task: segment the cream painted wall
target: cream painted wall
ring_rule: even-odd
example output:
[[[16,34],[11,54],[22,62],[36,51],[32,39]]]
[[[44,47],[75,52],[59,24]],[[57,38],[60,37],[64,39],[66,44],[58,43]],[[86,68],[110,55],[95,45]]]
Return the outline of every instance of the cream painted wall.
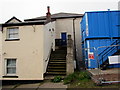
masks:
[[[44,74],[46,71],[49,59],[51,53],[51,49],[55,50],[55,22],[50,22],[44,26]]]
[[[20,78],[16,78],[14,79],[16,80],[43,80],[43,76],[44,70],[43,71],[44,67],[43,64],[44,46],[43,42],[45,41],[43,41],[44,35],[44,26],[42,25],[35,25],[33,26],[19,26],[19,36],[20,40],[18,41],[5,41],[6,37],[6,29],[8,28],[4,28],[3,33],[3,37],[2,41],[3,45],[3,50],[4,56],[3,54],[3,59],[2,59],[4,63],[5,63],[5,58],[17,58],[17,67],[16,65],[17,70],[17,74],[16,75]],[[2,64],[3,69],[2,76],[6,75],[5,72],[5,64],[3,64]],[[13,79],[15,78],[3,78],[4,79]]]
[[[9,21],[9,23],[19,23],[19,21],[15,19],[11,19],[13,20]]]

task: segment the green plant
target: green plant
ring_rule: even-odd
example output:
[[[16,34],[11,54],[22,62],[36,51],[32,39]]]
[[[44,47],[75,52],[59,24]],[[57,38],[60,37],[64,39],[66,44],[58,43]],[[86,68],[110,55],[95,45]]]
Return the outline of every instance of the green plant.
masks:
[[[74,81],[83,80],[89,80],[90,78],[89,74],[85,71],[81,71],[83,72],[75,72],[69,75],[64,78],[64,84],[68,84]]]
[[[56,83],[61,81],[62,79],[62,77],[60,76],[55,76],[53,80],[51,81],[55,83]]]

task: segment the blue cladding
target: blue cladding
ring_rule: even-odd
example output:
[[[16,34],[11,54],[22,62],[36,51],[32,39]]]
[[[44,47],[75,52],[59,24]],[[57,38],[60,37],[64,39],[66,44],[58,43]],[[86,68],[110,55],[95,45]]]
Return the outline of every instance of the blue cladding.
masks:
[[[120,44],[120,42],[118,43],[120,36],[120,11],[99,11],[97,12],[87,12],[85,13],[81,22],[82,38],[82,43],[83,43],[82,47],[85,48],[91,48],[93,47],[97,48],[101,46],[107,46]],[[97,52],[97,53],[99,56],[100,64],[102,64],[108,57],[109,56],[113,55],[113,54],[118,51],[117,50],[116,48],[100,48]],[[85,53],[83,53],[85,57],[84,59],[85,59],[86,64],[87,68],[97,68],[98,66],[98,62],[97,64],[96,56],[94,60],[93,59],[89,59],[88,61],[88,53],[93,52],[95,55],[95,51],[92,49],[88,50],[90,51],[85,51]],[[101,54],[102,53],[104,54]]]
[[[112,38],[116,37],[120,37],[120,34],[119,36],[118,32],[120,28],[120,21],[118,20],[120,16],[118,15],[120,15],[120,11],[105,11],[101,12],[86,12],[81,23],[83,38],[82,40],[84,40],[86,38],[109,38],[113,37]],[[87,25],[86,20],[86,16],[87,16],[88,26],[88,36],[87,33],[86,29]]]
[[[85,48],[90,48],[88,53],[87,51],[85,56],[87,57],[85,58],[88,58],[88,54],[89,52],[93,52],[94,54],[94,59],[90,59],[90,65],[88,64],[88,60],[86,61],[88,69],[89,68],[97,68],[98,66],[98,64],[96,58],[98,58],[100,62],[100,64],[102,64],[104,60],[104,58],[103,60],[101,56],[104,56],[105,60],[109,57],[106,56],[106,54],[104,54],[104,53],[108,52],[109,50],[110,53],[107,53],[108,56],[109,55],[110,56],[116,52],[115,50],[113,51],[111,50],[118,47],[114,47],[113,49],[113,47],[109,49],[108,50],[108,51],[107,50],[104,52],[103,51],[108,47],[100,48],[97,50],[97,53],[96,52],[96,50],[92,48],[95,47],[97,49],[98,47],[105,46],[110,46],[112,44],[116,44],[117,39],[111,39],[113,40],[109,39],[93,39],[89,40],[86,40],[85,44],[86,43],[85,47],[86,46]],[[96,57],[96,54],[99,55],[99,57]]]

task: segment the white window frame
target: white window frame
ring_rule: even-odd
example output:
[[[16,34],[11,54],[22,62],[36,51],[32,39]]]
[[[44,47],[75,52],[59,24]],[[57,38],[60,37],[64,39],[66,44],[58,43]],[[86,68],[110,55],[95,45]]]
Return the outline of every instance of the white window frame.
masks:
[[[6,58],[5,61],[5,76],[16,76],[17,74],[17,59],[15,58]],[[16,73],[11,74],[7,73],[7,61],[11,59],[14,59],[16,61],[15,70],[16,68]],[[12,67],[14,67],[13,65]]]
[[[12,28],[7,28],[7,39],[11,40],[14,39],[19,39],[19,28],[17,27],[10,27]],[[13,30],[13,32],[10,32],[10,30]],[[9,35],[13,35],[13,37],[9,37],[11,36]],[[16,35],[18,37],[14,37]],[[16,32],[14,31],[17,30]]]

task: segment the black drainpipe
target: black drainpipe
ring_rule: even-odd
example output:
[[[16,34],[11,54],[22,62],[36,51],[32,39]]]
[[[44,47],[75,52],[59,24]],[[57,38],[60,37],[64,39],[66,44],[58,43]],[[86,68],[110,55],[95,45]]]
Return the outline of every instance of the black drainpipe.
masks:
[[[75,61],[76,59],[76,46],[75,33],[76,33],[75,30],[75,19],[77,18],[74,18],[73,21],[73,34],[74,38],[73,36],[74,40],[74,52],[75,56],[74,54]],[[78,61],[76,61],[76,62],[77,62]],[[77,67],[77,64],[76,65]]]

